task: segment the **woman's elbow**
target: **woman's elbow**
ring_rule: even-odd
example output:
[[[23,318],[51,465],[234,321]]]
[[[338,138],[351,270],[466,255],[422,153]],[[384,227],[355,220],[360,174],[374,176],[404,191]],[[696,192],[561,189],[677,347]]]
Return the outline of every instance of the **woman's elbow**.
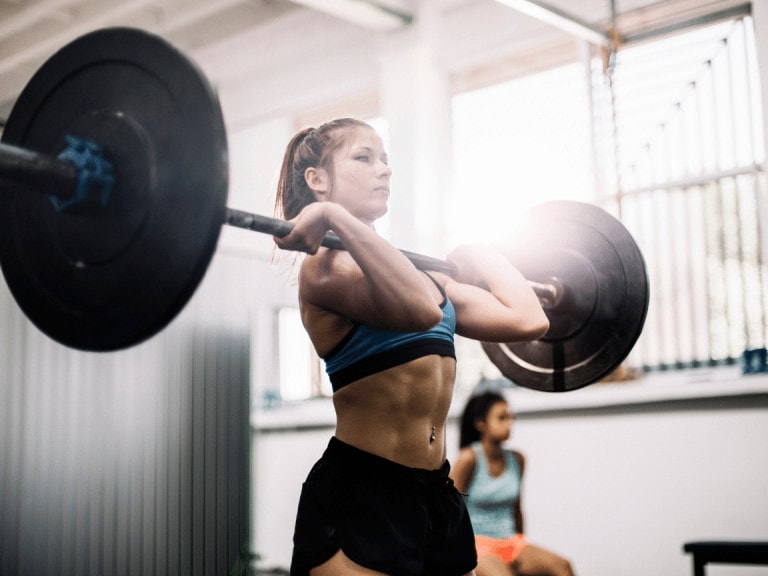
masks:
[[[533,329],[532,340],[536,340],[543,337],[549,330],[550,324],[548,320],[546,320],[539,324],[536,329]]]
[[[540,314],[535,314],[522,326],[521,333],[521,340],[530,341],[536,340],[544,336],[548,331],[550,327],[550,323],[548,318],[542,310]]]
[[[443,319],[442,310],[434,301],[420,305],[413,303],[408,306],[404,306],[397,310],[397,314],[390,314],[388,318],[382,319],[385,324],[394,323],[394,330],[408,332],[421,332],[429,330],[438,324]]]
[[[537,320],[535,323],[535,327],[533,331],[536,335],[533,339],[537,339],[542,337],[548,332],[550,327],[550,323],[549,319],[546,315],[542,310],[541,314],[537,316]]]
[[[507,322],[499,323],[495,323],[491,328],[487,327],[478,331],[463,331],[462,335],[483,341],[494,342],[527,342],[537,340],[546,334],[549,329],[549,322],[546,316],[540,317],[533,317],[527,316],[523,318],[519,317],[509,318]]]
[[[409,318],[414,324],[413,331],[426,331],[436,326],[443,318],[442,311],[439,306],[431,306],[418,309],[416,314],[411,315]]]

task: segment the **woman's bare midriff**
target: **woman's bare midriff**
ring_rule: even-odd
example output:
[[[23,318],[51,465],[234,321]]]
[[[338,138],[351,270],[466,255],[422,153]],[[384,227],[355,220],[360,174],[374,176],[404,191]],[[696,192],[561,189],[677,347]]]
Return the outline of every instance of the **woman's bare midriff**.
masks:
[[[452,396],[455,376],[455,362],[454,358],[429,355],[361,379],[346,386],[334,394],[333,399],[337,417],[336,436],[339,440],[363,450],[409,467],[432,470],[441,467],[446,457],[445,427]]]

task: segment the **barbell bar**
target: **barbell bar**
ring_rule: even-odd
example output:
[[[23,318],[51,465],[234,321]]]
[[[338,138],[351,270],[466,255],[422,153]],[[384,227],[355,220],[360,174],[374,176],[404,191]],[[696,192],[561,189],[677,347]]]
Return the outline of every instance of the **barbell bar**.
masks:
[[[0,261],[7,284],[23,311],[44,333],[63,344],[80,350],[113,351],[140,343],[163,329],[182,309],[202,279],[214,253],[222,224],[280,236],[289,233],[292,223],[227,207],[228,164],[225,127],[217,97],[201,70],[165,40],[143,31],[116,27],[86,34],[59,50],[34,75],[20,95],[6,123],[0,148]],[[513,242],[507,256],[524,273],[550,318],[550,332],[532,344],[483,344],[483,348],[502,373],[520,385],[547,391],[566,391],[583,387],[607,375],[628,355],[642,329],[648,304],[648,281],[641,253],[623,224],[598,207],[576,202],[548,202],[534,209],[529,222],[534,226]],[[417,267],[456,275],[452,263],[403,250]],[[322,245],[343,250],[339,237],[329,232]]]
[[[99,175],[89,175],[87,167],[77,168],[73,160],[65,160],[60,157],[54,157],[21,148],[0,143],[0,178],[9,181],[27,186],[32,190],[43,191],[49,195],[55,206],[60,206],[69,201],[75,204],[81,201],[86,202],[92,188],[100,183]],[[239,228],[268,234],[280,237],[288,235],[293,227],[291,222],[232,208],[226,208],[224,224]],[[457,273],[456,266],[447,261],[401,249],[400,251],[419,269],[442,272],[455,277]],[[554,301],[558,295],[556,285],[529,281],[533,290],[545,303]],[[345,250],[342,240],[333,233],[329,231],[322,242],[322,246],[337,250]],[[91,150],[98,145],[77,139],[67,150],[71,151],[69,156],[77,154],[78,159],[84,155],[72,148],[77,145],[85,149],[90,144]],[[76,197],[80,182],[83,188],[81,198]],[[100,155],[97,162],[107,162]],[[81,182],[90,178],[91,182]]]
[[[279,237],[289,234],[293,226],[290,222],[231,208],[227,208],[225,223],[231,226],[269,234]],[[458,271],[453,263],[432,257],[402,249],[399,249],[418,269],[441,272],[453,277],[457,275]],[[527,280],[531,287],[546,307],[557,299],[558,293],[558,287],[554,284],[548,284]],[[322,245],[328,248],[339,250],[346,250],[340,238],[330,231],[323,240]]]

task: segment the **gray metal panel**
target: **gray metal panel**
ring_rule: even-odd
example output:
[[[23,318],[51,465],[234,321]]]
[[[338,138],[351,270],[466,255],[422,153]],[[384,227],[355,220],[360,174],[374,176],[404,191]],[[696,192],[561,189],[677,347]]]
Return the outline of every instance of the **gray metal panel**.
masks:
[[[248,522],[248,480],[249,338],[247,332],[195,327],[181,335],[174,331],[150,345],[109,356],[87,355],[50,346],[41,347],[41,357],[30,359],[23,328],[16,344],[3,345],[0,390],[0,573],[4,576],[105,575],[230,575],[234,566],[248,566],[239,557],[247,548]],[[15,368],[15,364],[24,365],[23,377]]]

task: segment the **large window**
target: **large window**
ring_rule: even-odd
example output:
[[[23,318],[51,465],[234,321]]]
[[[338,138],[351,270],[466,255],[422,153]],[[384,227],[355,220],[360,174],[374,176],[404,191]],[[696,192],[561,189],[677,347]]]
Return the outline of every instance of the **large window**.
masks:
[[[611,90],[605,94],[606,116],[613,116],[612,137],[603,138],[602,172],[613,197],[607,206],[619,213],[643,250],[651,282],[651,299],[645,330],[633,352],[633,364],[649,369],[669,369],[738,363],[746,351],[766,347],[768,296],[765,220],[768,187],[763,167],[765,154],[753,27],[751,18],[743,18],[625,49],[617,55]]]
[[[627,363],[631,368],[670,369],[738,363],[746,353],[764,350],[768,337],[768,272],[765,255],[768,244],[764,215],[768,213],[768,181],[763,168],[765,151],[752,19],[742,18],[619,49],[607,70],[601,54],[594,54],[589,80],[582,65],[573,65],[457,97],[454,103],[454,140],[457,184],[453,228],[456,238],[474,239],[485,233],[502,241],[505,230],[513,229],[518,212],[533,203],[556,198],[594,201],[622,219],[637,241],[645,257],[652,290],[646,326]],[[462,380],[470,385],[493,368],[478,359],[472,372]]]
[[[589,95],[589,78],[582,63],[574,63],[515,80],[458,95],[453,99],[454,195],[451,214],[449,245],[479,241],[505,245],[513,235],[526,209],[534,205],[551,200],[595,201],[596,193]],[[479,343],[457,337],[458,372],[457,389],[469,390],[486,380],[495,381],[502,376],[484,353]]]
[[[452,231],[449,245],[479,241],[505,241],[522,211],[535,204],[554,199],[593,201],[595,197],[595,181],[591,151],[591,125],[587,75],[582,64],[572,64],[513,81],[458,95],[453,99],[454,195],[448,229]]]

